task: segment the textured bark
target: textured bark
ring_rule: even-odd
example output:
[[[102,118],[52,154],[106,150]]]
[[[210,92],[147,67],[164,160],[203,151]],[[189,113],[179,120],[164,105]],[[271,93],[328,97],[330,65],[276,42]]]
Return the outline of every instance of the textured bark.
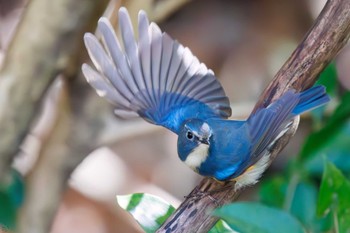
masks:
[[[290,88],[300,91],[307,89],[315,83],[320,73],[326,66],[337,54],[349,39],[350,31],[350,0],[329,0],[320,14],[313,26],[299,45],[287,61],[275,76],[273,80],[260,97],[253,111],[262,106],[266,106],[281,95]],[[219,219],[211,215],[211,210],[215,208],[234,201],[240,194],[241,188],[237,187],[233,182],[224,184],[215,181],[211,179],[205,178],[200,183],[191,193],[171,217],[170,216],[157,232],[175,233],[176,232],[208,232],[217,221]],[[271,151],[271,163],[273,160],[286,145],[297,129],[299,117],[295,119],[291,127],[284,136],[279,139]],[[201,194],[204,192],[209,192],[215,190],[210,196]]]

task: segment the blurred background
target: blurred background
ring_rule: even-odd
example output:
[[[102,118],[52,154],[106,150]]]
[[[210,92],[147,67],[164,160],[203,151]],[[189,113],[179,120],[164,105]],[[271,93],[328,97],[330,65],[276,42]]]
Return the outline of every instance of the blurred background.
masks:
[[[267,0],[184,0],[180,1],[162,0],[136,0],[124,1],[112,0],[104,13],[117,26],[116,13],[120,6],[126,6],[136,24],[138,9],[145,9],[150,19],[156,21],[161,29],[190,49],[199,59],[215,72],[230,99],[233,111],[233,118],[244,119],[249,114],[260,94],[302,39],[325,4],[325,0],[281,0],[277,1]],[[79,146],[97,145],[87,151],[76,149],[76,154],[80,151],[86,153],[70,176],[67,186],[62,197],[59,201],[59,208],[54,218],[51,233],[73,233],[142,232],[129,215],[118,207],[115,196],[133,193],[150,193],[161,197],[176,207],[195,186],[201,178],[181,163],[177,156],[176,135],[162,128],[151,125],[139,119],[123,120],[113,116],[113,107],[97,96],[92,89],[84,84],[87,94],[81,97],[93,102],[90,106],[103,106],[99,111],[91,107],[90,115],[99,115],[104,124],[92,124],[89,130],[97,130],[101,131],[96,137],[94,142],[86,141]],[[29,182],[32,173],[40,163],[43,144],[54,126],[54,122],[61,110],[58,105],[63,87],[62,77],[58,77],[45,97],[39,114],[13,164],[14,168]],[[0,67],[5,56],[18,24],[30,1],[22,0],[0,0]],[[274,162],[262,179],[272,174],[283,172],[287,159],[295,156],[310,128],[310,115],[304,115],[296,135]],[[335,61],[339,82],[343,89],[350,89],[350,81],[349,46],[342,51]],[[254,201],[259,184],[244,191],[239,199]],[[90,63],[84,50],[79,60]],[[71,154],[64,159],[75,161],[75,154]],[[88,101],[84,101],[85,107],[89,108]],[[77,105],[83,100],[75,99]],[[86,81],[80,75],[81,83]],[[84,138],[84,130],[79,137]],[[43,189],[50,190],[50,185]]]

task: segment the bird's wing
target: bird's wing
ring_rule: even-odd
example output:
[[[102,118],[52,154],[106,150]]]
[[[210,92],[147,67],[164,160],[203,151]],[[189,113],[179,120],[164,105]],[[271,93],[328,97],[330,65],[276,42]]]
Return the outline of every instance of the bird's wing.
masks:
[[[293,89],[287,91],[285,94],[265,108],[259,109],[249,117],[247,121],[251,140],[253,146],[251,150],[251,156],[259,159],[263,152],[271,146],[288,130],[292,118],[304,112],[308,111],[325,104],[330,100],[325,90],[325,86],[315,86],[300,93],[295,92]]]
[[[292,119],[296,116],[310,110],[325,104],[329,101],[329,97],[326,92],[324,86],[316,86],[299,93],[295,92],[293,89],[289,90],[277,100],[266,107],[259,108],[257,111],[251,114],[246,123],[248,140],[250,141],[250,147],[248,153],[241,153],[246,156],[241,156],[242,160],[242,164],[236,169],[235,178],[240,175],[237,180],[241,185],[256,183],[257,180],[267,167],[270,162],[269,156],[271,152],[271,148],[279,138],[281,138],[288,130],[292,124]]]
[[[123,116],[137,115],[152,123],[166,127],[177,133],[182,122],[186,119],[215,117],[228,118],[231,114],[229,101],[221,85],[212,72],[192,54],[190,50],[171,38],[166,33],[162,33],[157,25],[149,22],[145,13],[140,11],[138,19],[138,41],[135,40],[132,25],[126,8],[120,8],[119,13],[119,23],[123,45],[123,50],[110,23],[106,18],[101,18],[98,23],[98,30],[102,33],[102,45],[92,33],[86,33],[84,37],[86,48],[97,71],[86,64],[81,67],[87,80],[96,90],[99,95],[104,97],[116,106],[116,115]]]
[[[270,146],[272,146],[277,139],[278,139],[288,130],[289,122],[295,115],[292,114],[294,108],[298,105],[299,101],[300,94],[295,92],[294,90],[288,90],[284,95],[274,102],[265,108],[259,109],[248,118],[247,123],[248,123],[250,139],[253,146],[252,146],[249,159],[251,164],[252,164],[259,160],[263,156],[263,152]]]

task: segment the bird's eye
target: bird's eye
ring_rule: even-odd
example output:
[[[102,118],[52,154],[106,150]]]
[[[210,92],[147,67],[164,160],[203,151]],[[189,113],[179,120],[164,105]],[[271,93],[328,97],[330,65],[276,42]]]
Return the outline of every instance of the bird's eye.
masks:
[[[187,139],[192,140],[194,137],[193,133],[189,131],[187,131],[186,135]]]

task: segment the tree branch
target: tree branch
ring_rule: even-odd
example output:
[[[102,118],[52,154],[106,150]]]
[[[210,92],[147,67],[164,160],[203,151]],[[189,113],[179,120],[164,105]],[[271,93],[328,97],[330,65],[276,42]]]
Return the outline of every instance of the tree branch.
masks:
[[[281,96],[284,92],[290,88],[300,91],[307,89],[315,83],[320,73],[326,66],[337,54],[349,39],[350,31],[350,0],[329,0],[322,11],[311,29],[287,61],[275,76],[274,79],[262,94],[253,111],[262,106],[266,106],[274,100]],[[206,177],[200,183],[190,194],[175,212],[166,221],[157,232],[165,232],[169,233],[182,232],[208,232],[217,221],[217,217],[211,216],[211,210],[233,201],[240,195],[241,189],[233,183],[222,184]],[[278,140],[271,152],[271,163],[273,160],[286,145],[297,129],[299,117],[295,119],[291,127],[285,135]],[[206,192],[212,190],[222,190],[202,198],[198,198],[203,191]]]

